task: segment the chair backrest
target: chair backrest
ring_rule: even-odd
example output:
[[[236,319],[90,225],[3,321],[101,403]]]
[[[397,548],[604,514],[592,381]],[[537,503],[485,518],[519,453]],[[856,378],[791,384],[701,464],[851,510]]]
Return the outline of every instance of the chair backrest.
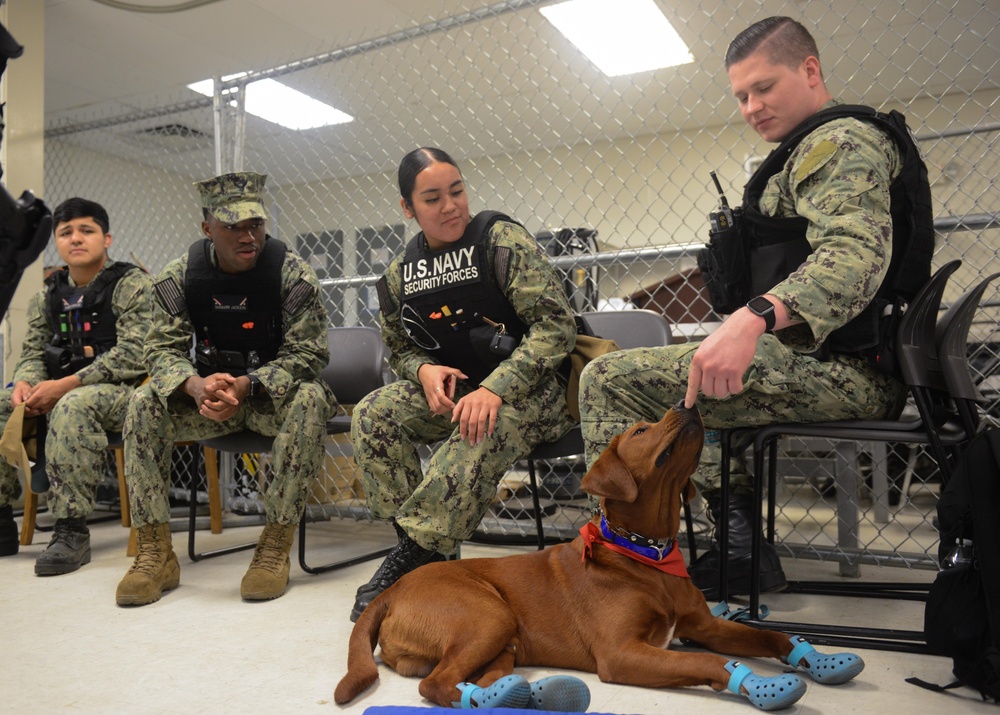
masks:
[[[670,323],[662,314],[646,309],[585,312],[581,314],[596,334],[602,338],[614,340],[621,348],[654,347],[669,345],[672,340]]]
[[[964,426],[970,439],[975,436],[979,421],[976,404],[982,397],[974,378],[972,369],[968,359],[968,339],[974,317],[986,288],[1000,273],[994,273],[967,290],[946,312],[938,322],[936,338],[942,372],[950,395],[956,402],[963,419]]]
[[[368,394],[384,384],[384,372],[387,349],[377,328],[362,326],[344,326],[328,328],[329,362],[322,372],[322,377],[332,389],[338,402],[342,404],[355,404]]]
[[[954,260],[944,265],[936,271],[908,305],[897,330],[896,353],[904,380],[913,389],[935,390],[940,393],[948,393],[941,369],[936,340],[936,327],[946,283],[961,264],[961,260]]]

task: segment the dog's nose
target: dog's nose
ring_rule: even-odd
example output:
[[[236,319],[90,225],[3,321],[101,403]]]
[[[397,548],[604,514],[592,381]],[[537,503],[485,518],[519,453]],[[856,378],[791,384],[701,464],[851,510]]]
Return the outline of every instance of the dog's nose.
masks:
[[[679,411],[687,411],[690,409],[685,406],[685,400],[681,399],[677,404],[673,406],[673,409]]]

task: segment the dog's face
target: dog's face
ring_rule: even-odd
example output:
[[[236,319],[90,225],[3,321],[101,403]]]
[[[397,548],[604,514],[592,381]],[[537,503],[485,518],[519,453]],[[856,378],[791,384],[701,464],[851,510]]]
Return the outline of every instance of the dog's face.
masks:
[[[697,407],[687,409],[680,403],[668,411],[658,423],[640,422],[614,438],[582,480],[581,489],[599,497],[609,521],[654,538],[672,538],[678,531],[681,499],[691,499],[695,490],[690,478],[697,467],[704,440],[704,428]],[[658,504],[658,508],[649,509],[650,501]]]

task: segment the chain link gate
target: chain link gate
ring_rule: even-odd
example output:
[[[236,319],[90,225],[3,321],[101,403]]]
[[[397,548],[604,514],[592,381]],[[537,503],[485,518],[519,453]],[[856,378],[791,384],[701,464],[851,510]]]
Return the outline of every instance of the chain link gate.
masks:
[[[1000,84],[1000,8],[990,0],[947,0],[937,3],[771,0],[707,4],[693,0],[656,0],[695,56],[694,64],[618,78],[604,77],[538,15],[546,0],[423,2],[424,18],[373,28],[337,47],[320,47],[272,68],[244,67],[240,79],[216,82],[215,100],[186,91],[138,99],[126,113],[119,104],[49,118],[44,164],[49,205],[78,194],[104,203],[112,216],[113,257],[140,262],[155,274],[199,236],[200,217],[193,182],[230,169],[266,172],[270,234],[291,244],[314,266],[321,280],[331,325],[378,324],[373,282],[416,227],[403,221],[394,177],[399,158],[418,145],[440,145],[459,160],[475,211],[489,208],[515,215],[531,232],[555,237],[564,229],[598,235],[596,250],[575,250],[551,256],[578,300],[599,305],[648,307],[668,315],[680,340],[704,337],[719,320],[706,303],[693,258],[707,232],[706,216],[718,201],[707,172],[716,170],[731,201],[737,199],[748,174],[770,148],[742,123],[721,62],[726,44],[737,32],[766,15],[785,14],[802,20],[817,38],[828,84],[836,97],[905,112],[929,165],[938,233],[935,265],[962,258],[945,302],[1000,266],[998,165]],[[777,528],[783,549],[800,557],[838,560],[850,571],[859,563],[890,563],[933,569],[937,532],[931,523],[940,481],[926,455],[896,449],[887,455],[892,488],[877,500],[865,486],[871,472],[872,452],[862,443],[853,469],[861,483],[857,546],[838,545],[832,481],[839,445],[789,441],[783,448]],[[275,78],[346,110],[355,120],[335,127],[301,131],[283,129],[230,106],[247,81]],[[310,516],[368,518],[347,440],[337,440],[329,449],[325,473],[315,486]],[[972,360],[982,379],[987,414],[1000,418],[998,293],[991,287],[973,329]],[[570,459],[539,474],[555,508],[544,520],[551,536],[571,538],[589,513],[576,491],[583,463]],[[501,510],[488,515],[479,532],[497,538],[532,540],[533,521]],[[500,497],[522,490],[524,472],[516,465],[500,487]],[[58,260],[50,246],[46,263]]]

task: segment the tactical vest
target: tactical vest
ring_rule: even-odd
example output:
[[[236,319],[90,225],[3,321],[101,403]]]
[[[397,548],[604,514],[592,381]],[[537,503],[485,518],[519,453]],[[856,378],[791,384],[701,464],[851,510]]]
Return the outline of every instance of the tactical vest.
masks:
[[[113,311],[112,299],[117,282],[131,270],[141,270],[131,263],[108,261],[102,271],[87,286],[79,287],[69,284],[69,272],[66,267],[54,271],[46,278],[45,311],[53,336],[45,350],[45,362],[50,378],[57,379],[75,373],[115,346],[117,342],[116,318]]]
[[[895,321],[884,318],[897,316],[901,304],[908,302],[929,279],[934,245],[934,231],[930,189],[926,167],[902,114],[894,110],[886,114],[862,105],[838,105],[816,113],[796,127],[775,150],[770,153],[746,185],[743,200],[743,224],[750,247],[751,296],[766,293],[796,270],[812,251],[806,237],[807,219],[798,216],[779,218],[763,215],[759,209],[760,199],[770,177],[781,171],[793,151],[806,135],[827,122],[844,117],[851,117],[871,123],[892,137],[901,153],[901,171],[890,187],[890,209],[893,227],[891,260],[883,281],[873,300],[861,314],[831,334],[827,346],[830,352],[870,357]]]
[[[502,213],[486,211],[476,215],[459,241],[442,250],[430,250],[422,233],[412,238],[405,249],[401,269],[401,304],[399,310],[402,325],[410,340],[433,356],[438,362],[461,369],[469,378],[468,383],[477,387],[505,358],[501,351],[491,352],[490,345],[498,330],[485,319],[502,326],[512,345],[517,345],[527,330],[503,292],[510,254],[499,249],[491,256],[490,228],[497,220],[518,223]],[[505,278],[500,286],[494,278],[493,272]]]
[[[282,342],[282,318],[281,271],[287,251],[287,245],[269,236],[253,269],[240,273],[226,273],[214,265],[211,259],[211,241],[206,238],[190,246],[184,284],[184,297],[196,334],[196,361],[199,374],[204,377],[216,372],[227,372],[235,376],[240,376],[274,359]]]

